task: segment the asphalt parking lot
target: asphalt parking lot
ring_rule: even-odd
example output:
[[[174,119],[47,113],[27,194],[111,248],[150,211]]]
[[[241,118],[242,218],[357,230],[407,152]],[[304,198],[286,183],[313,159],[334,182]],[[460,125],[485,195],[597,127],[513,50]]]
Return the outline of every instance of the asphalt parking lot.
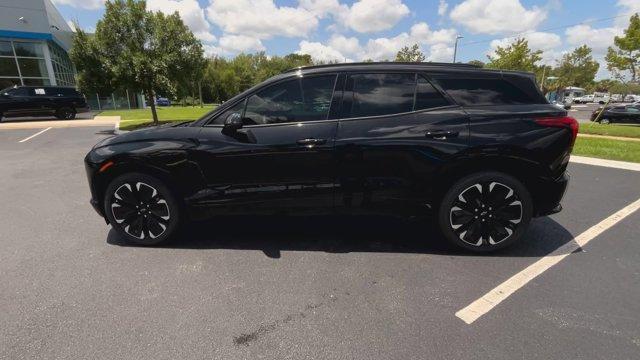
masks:
[[[89,148],[114,128],[52,128],[23,142],[39,130],[0,130],[0,275],[0,359],[9,359],[375,359],[503,359],[526,358],[563,359],[638,359],[640,344],[640,210],[624,216],[612,216],[640,199],[640,172],[574,163],[570,164],[571,184],[559,214],[534,220],[525,241],[494,255],[470,255],[447,246],[423,223],[364,218],[252,218],[224,219],[193,225],[181,240],[159,248],[129,247],[98,217],[88,203],[89,195],[82,160]],[[562,260],[525,283],[510,283],[516,290],[469,325],[455,314],[531,266],[550,259]],[[571,244],[596,233],[584,247]],[[591,231],[606,218],[613,221]]]

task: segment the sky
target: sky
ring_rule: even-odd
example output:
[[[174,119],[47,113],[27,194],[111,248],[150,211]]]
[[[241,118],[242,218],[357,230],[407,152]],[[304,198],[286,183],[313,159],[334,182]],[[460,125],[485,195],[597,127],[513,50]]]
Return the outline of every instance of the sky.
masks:
[[[202,42],[208,55],[231,57],[241,52],[249,53],[264,51],[269,55],[284,55],[292,52],[310,54],[316,59],[327,61],[350,61],[394,59],[398,50],[407,45],[419,44],[428,61],[452,62],[456,37],[460,35],[456,61],[486,60],[497,46],[507,45],[518,37],[526,37],[531,48],[544,51],[542,63],[556,65],[562,55],[583,44],[592,47],[595,59],[601,63],[597,78],[609,77],[603,58],[615,35],[621,35],[633,13],[640,12],[640,0],[383,0],[147,0],[147,8],[156,11],[170,12],[178,11],[185,22]],[[104,12],[104,0],[51,0],[69,22],[75,21],[85,30],[92,31]]]

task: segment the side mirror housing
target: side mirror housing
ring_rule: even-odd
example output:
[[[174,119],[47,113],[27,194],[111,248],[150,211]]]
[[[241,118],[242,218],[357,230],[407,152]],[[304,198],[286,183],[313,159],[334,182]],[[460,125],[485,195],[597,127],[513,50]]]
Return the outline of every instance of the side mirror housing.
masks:
[[[241,114],[237,113],[231,113],[225,120],[223,130],[226,133],[232,133],[243,127],[243,122]]]

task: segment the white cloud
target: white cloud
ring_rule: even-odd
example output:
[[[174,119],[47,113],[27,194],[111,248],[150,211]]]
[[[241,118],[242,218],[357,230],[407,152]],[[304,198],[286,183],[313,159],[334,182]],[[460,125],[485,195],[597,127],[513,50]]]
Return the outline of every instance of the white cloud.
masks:
[[[90,10],[94,10],[102,8],[106,0],[53,0],[54,4],[62,5],[66,5],[72,7],[86,9]]]
[[[371,39],[368,41],[364,50],[363,58],[370,58],[376,60],[390,60],[394,59],[398,51],[405,46],[410,46],[414,44],[423,45],[432,45],[430,51],[438,53],[437,57],[441,57],[443,49],[453,44],[456,34],[455,29],[443,29],[436,31],[432,31],[429,27],[427,23],[422,22],[412,25],[409,33],[405,32],[391,38],[381,38]],[[428,54],[428,59],[432,54]]]
[[[403,18],[410,14],[410,9],[400,0],[359,0],[350,7],[346,5],[342,5],[340,9],[334,12],[334,16],[341,25],[361,33],[369,33],[391,29]]]
[[[448,9],[448,4],[445,0],[441,0],[439,1],[438,10],[438,15],[440,16],[444,16],[446,13]]]
[[[219,41],[220,48],[225,52],[250,52],[261,51],[266,50],[262,43],[260,39],[246,35],[242,35],[224,34]]]
[[[620,17],[615,20],[615,25],[618,27],[622,27],[626,28],[629,23],[629,19],[632,15],[636,13],[640,13],[640,1],[636,0],[618,0],[616,5],[622,8],[618,15],[625,15]]]
[[[306,54],[311,55],[313,59],[325,62],[333,61],[344,62],[352,62],[353,60],[347,57],[339,51],[335,49],[330,46],[325,45],[318,42],[311,42],[304,40],[299,43],[299,50],[296,52],[299,54]]]
[[[298,0],[300,7],[309,11],[319,17],[323,17],[329,14],[334,14],[340,11],[342,8],[338,0]]]
[[[604,53],[609,46],[613,45],[614,37],[616,36],[623,35],[623,30],[620,28],[611,27],[603,28],[593,28],[589,25],[578,25],[568,28],[565,32],[567,44],[575,46],[587,45],[593,49],[594,53]]]
[[[562,40],[557,34],[545,32],[534,32],[530,33],[524,34],[521,37],[527,40],[530,48],[535,51],[540,50],[546,51],[551,49],[556,48],[562,45]],[[508,38],[498,39],[491,41],[490,47],[493,49],[497,48],[498,46],[505,47],[516,41],[516,38],[512,37]]]
[[[329,40],[329,46],[343,54],[352,55],[358,55],[362,50],[360,46],[359,40],[355,37],[350,37],[348,38],[342,35],[333,35]]]
[[[171,14],[177,11],[185,24],[189,27],[196,37],[206,42],[210,42],[215,41],[215,36],[210,33],[210,25],[205,18],[203,9],[201,9],[197,0],[147,0],[147,9],[153,11],[159,11],[167,14]]]
[[[538,7],[534,6],[529,9],[524,8],[519,0],[466,0],[455,7],[449,14],[452,20],[464,26],[474,33],[496,34],[505,33],[515,33],[535,29],[542,21],[546,19],[547,11]]]
[[[436,44],[431,46],[429,50],[429,54],[427,57],[427,61],[440,62],[451,62],[453,58],[454,48],[446,44],[440,43],[442,44]]]
[[[554,33],[542,32],[531,32],[518,37],[525,38],[528,42],[529,48],[534,51],[543,50],[542,59],[538,64],[551,65],[556,65],[557,62],[561,57],[563,53],[557,49],[562,46],[562,40],[560,36]],[[490,45],[490,49],[486,54],[491,56],[493,55],[497,47],[506,47],[517,40],[513,37],[498,39],[491,41]]]
[[[207,16],[209,20],[217,25],[226,33],[239,34],[266,40],[274,36],[297,37],[306,37],[318,27],[318,18],[313,11],[300,7],[276,6],[273,0],[211,0],[207,10]]]

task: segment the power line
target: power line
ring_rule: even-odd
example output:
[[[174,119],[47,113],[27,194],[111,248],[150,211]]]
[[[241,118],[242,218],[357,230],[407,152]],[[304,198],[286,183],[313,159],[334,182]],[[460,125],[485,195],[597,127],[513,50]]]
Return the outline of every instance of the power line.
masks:
[[[557,30],[571,27],[575,26],[604,21],[615,19],[617,18],[629,16],[628,14],[622,14],[624,15],[619,15],[611,17],[588,20],[582,22],[566,25],[536,30],[522,32],[509,36],[501,38],[502,39],[516,38],[521,36],[538,32]],[[475,41],[459,44],[462,46],[478,44],[484,43],[488,43],[499,39],[493,38],[494,39],[482,40]]]

